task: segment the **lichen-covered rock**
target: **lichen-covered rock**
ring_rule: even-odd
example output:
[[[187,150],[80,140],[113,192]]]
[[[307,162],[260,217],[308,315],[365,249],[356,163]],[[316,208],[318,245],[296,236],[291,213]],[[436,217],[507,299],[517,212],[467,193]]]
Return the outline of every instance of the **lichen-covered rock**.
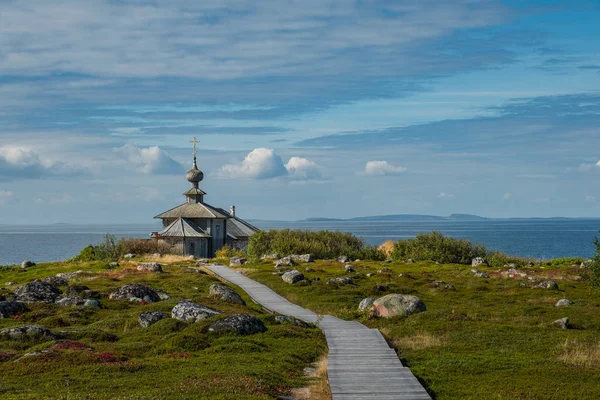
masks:
[[[352,284],[353,282],[351,277],[340,277],[336,278],[332,278],[327,281],[327,285],[342,286],[349,285],[347,284]]]
[[[341,263],[345,263],[344,264],[349,262],[349,258],[347,256],[343,255],[342,255],[337,258],[337,262]]]
[[[400,315],[407,316],[416,313],[426,311],[426,307],[420,298],[412,295],[394,294],[389,294],[380,298],[379,298],[374,301],[369,310],[369,315],[372,317],[378,317],[391,318]]]
[[[119,288],[114,291],[109,295],[109,299],[116,300],[122,300],[135,301],[142,302],[142,301],[150,303],[160,301],[160,298],[156,292],[152,289],[148,287],[134,283],[130,283],[132,284],[127,284]]]
[[[205,258],[200,258],[196,263],[196,267],[200,267],[209,263],[210,261],[209,259]]]
[[[29,310],[26,304],[21,302],[15,301],[0,301],[0,318],[10,318],[10,317],[22,314]]]
[[[474,275],[474,276],[479,278],[488,279],[489,277],[489,275],[487,273],[479,271],[475,269],[471,269],[471,271]]]
[[[291,257],[287,256],[289,257],[284,257],[275,261],[275,268],[278,268],[290,266],[294,266],[295,264]]]
[[[312,254],[304,254],[302,255],[290,255],[289,257],[295,262],[299,262],[310,263],[314,262],[314,259]]]
[[[564,317],[562,318],[557,320],[552,323],[552,325],[562,329],[568,329],[569,327],[569,319],[568,317]]]
[[[483,258],[481,257],[477,257],[472,260],[472,267],[487,266],[489,266],[488,265],[487,261]]]
[[[87,299],[84,304],[85,307],[95,308],[99,308],[101,307],[101,303],[98,300],[94,299]]]
[[[46,338],[51,339],[55,337],[51,332],[51,331],[44,327],[39,325],[26,325],[18,327],[4,329],[0,331],[0,336],[10,339],[17,340],[27,338],[39,338],[43,337]]]
[[[358,307],[358,311],[364,312],[364,311],[368,310],[375,300],[375,298],[365,298],[360,302]]]
[[[161,320],[169,317],[169,315],[163,312],[157,311],[148,311],[140,314],[138,318],[138,322],[142,327],[146,328]]]
[[[258,318],[254,316],[246,314],[236,314],[224,318],[212,324],[208,328],[209,331],[217,332],[226,331],[234,331],[239,334],[244,335],[248,335],[265,332],[267,330],[263,322]]]
[[[60,277],[55,276],[51,276],[43,279],[43,282],[50,284],[54,286],[67,286],[69,282],[65,279]]]
[[[574,304],[571,300],[567,299],[559,299],[555,305],[555,307],[564,307],[571,306]]]
[[[72,297],[65,297],[59,298],[56,302],[57,305],[65,307],[72,306],[77,306],[84,305],[86,301],[87,300],[83,298],[78,296],[74,296]]]
[[[534,288],[539,288],[553,290],[558,290],[559,288],[556,282],[552,280],[545,280],[547,281],[543,281],[535,285]]]
[[[224,301],[237,304],[246,305],[245,301],[242,298],[239,294],[232,289],[227,286],[222,284],[217,283],[210,286],[209,291],[209,297],[216,297]]]
[[[299,327],[306,328],[308,327],[308,324],[294,317],[289,316],[279,315],[280,316],[275,316],[275,321],[280,324],[288,323],[299,326]]]
[[[230,258],[230,267],[238,267],[243,265],[246,264],[247,260],[246,258],[240,257],[235,256]]]
[[[139,265],[138,264],[137,270],[140,271],[145,271],[149,272],[162,273],[163,271],[161,264],[160,264],[156,262],[146,262],[148,263],[143,263]]]
[[[282,280],[287,283],[292,284],[293,284],[302,280],[304,280],[304,277],[302,273],[296,270],[292,270],[287,272],[282,275]]]
[[[48,303],[54,303],[57,298],[62,294],[61,290],[50,284],[39,280],[35,280],[26,284],[15,290],[15,299],[22,302],[27,303],[41,302]]]
[[[170,295],[165,291],[161,289],[154,289],[154,290],[157,294],[159,296],[160,300],[166,300],[170,299]]]
[[[21,268],[26,269],[24,268],[29,268],[37,265],[33,262],[29,260],[24,260],[21,264]]]
[[[79,276],[85,272],[83,271],[79,270],[81,271],[77,271],[69,273],[60,273],[56,274],[56,277],[63,278],[69,280],[70,280]]]
[[[517,269],[513,267],[501,272],[501,275],[505,277],[512,278],[518,278],[527,277],[527,273],[524,272]]]
[[[182,321],[187,322],[198,322],[216,315],[221,314],[221,311],[199,304],[186,300],[184,300],[173,307],[171,314],[172,318]]]
[[[65,294],[68,296],[76,296],[89,290],[91,289],[87,286],[83,285],[75,285],[67,287]]]

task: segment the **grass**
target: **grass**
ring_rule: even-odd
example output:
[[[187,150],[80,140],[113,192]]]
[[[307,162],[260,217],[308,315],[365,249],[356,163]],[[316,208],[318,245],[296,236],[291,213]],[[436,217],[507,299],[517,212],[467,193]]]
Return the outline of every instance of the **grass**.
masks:
[[[190,268],[192,262],[182,259],[168,258],[173,264],[163,265],[164,274],[142,273],[135,270],[135,262],[129,262],[114,270],[106,270],[106,262],[65,262],[41,264],[26,270],[9,267],[0,269],[0,282],[1,294],[8,295],[17,285],[63,272],[90,270],[94,274],[84,275],[69,283],[86,285],[102,293],[102,309],[82,309],[43,304],[30,304],[30,310],[18,319],[0,319],[0,329],[28,324],[41,324],[54,332],[69,331],[68,341],[56,340],[20,341],[0,339],[0,399],[269,399],[288,394],[295,388],[304,387],[324,379],[304,377],[303,369],[320,358],[325,353],[325,340],[317,328],[303,329],[290,324],[279,325],[244,293],[238,290],[249,306],[233,305],[208,297],[208,288],[217,279]],[[262,319],[268,329],[265,333],[241,337],[232,333],[218,334],[207,332],[207,326],[218,317],[193,324],[187,324],[171,319],[162,320],[146,329],[139,326],[137,318],[142,311],[156,310],[170,313],[171,308],[181,299],[188,299],[228,313],[250,313]],[[148,304],[108,300],[107,295],[117,287],[133,282],[164,290],[171,296],[169,300]],[[22,357],[35,350],[47,352],[37,356]],[[5,282],[16,282],[6,287]]]
[[[304,287],[285,284],[274,272],[273,263],[252,264],[250,277],[268,285],[280,294],[306,308],[347,319],[356,319],[373,328],[379,328],[398,353],[401,359],[421,381],[435,399],[600,399],[600,385],[595,384],[600,378],[600,298],[597,291],[591,289],[586,270],[570,265],[572,260],[562,260],[556,263],[522,269],[537,280],[552,279],[558,283],[560,290],[532,289],[533,283],[526,278],[516,279],[502,277],[498,268],[478,268],[491,276],[488,280],[474,277],[470,266],[427,262],[405,263],[398,260],[390,263],[369,261],[353,263],[356,273],[346,274],[343,264],[332,261],[319,261],[310,265],[314,272],[304,272],[304,266],[296,267],[313,283]],[[412,294],[422,298],[428,311],[407,317],[387,319],[371,319],[356,310],[359,303],[364,297],[378,297],[390,293]],[[337,288],[326,284],[328,278],[352,275],[355,284]],[[573,329],[563,330],[551,326],[552,321],[569,316]],[[575,306],[558,308],[553,305],[562,297],[574,301]],[[456,286],[456,291],[442,289],[444,285],[435,285],[437,279]],[[390,268],[390,273],[376,273],[384,267]],[[366,273],[375,273],[373,277],[366,277]]]

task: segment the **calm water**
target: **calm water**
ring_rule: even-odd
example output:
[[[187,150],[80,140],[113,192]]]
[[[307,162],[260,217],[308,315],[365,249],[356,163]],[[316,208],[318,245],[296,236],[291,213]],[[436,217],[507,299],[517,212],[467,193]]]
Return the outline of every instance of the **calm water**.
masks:
[[[593,240],[600,228],[600,220],[492,220],[488,221],[414,221],[406,222],[390,221],[368,222],[271,222],[263,221],[254,223],[261,229],[277,228],[309,229],[314,230],[325,229],[351,232],[362,237],[370,244],[379,244],[387,240],[394,240],[413,237],[418,233],[428,232],[435,230],[456,238],[466,238],[510,254],[544,259],[569,256],[590,257],[594,252]],[[76,255],[83,247],[100,242],[105,234],[109,232],[117,236],[148,238],[150,232],[160,229],[158,224],[145,224],[143,225],[103,225],[79,226],[61,225],[39,226],[0,226],[0,265],[20,263],[23,259],[30,259],[34,261],[54,261],[67,259]]]

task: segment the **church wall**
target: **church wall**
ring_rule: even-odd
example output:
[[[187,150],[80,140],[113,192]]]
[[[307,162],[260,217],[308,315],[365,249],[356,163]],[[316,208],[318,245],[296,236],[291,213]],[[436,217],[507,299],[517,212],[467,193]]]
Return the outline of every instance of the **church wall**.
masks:
[[[225,221],[222,219],[214,219],[210,221],[210,233],[212,237],[212,246],[211,257],[214,257],[217,250],[221,249],[225,244],[225,238],[226,232]]]

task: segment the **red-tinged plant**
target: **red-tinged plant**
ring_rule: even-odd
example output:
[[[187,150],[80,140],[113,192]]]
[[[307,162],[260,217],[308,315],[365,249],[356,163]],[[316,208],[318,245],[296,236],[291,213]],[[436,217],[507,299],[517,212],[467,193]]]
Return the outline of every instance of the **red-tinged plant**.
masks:
[[[105,362],[114,362],[118,361],[117,357],[110,353],[106,352],[100,352],[96,354],[96,356],[100,361]]]
[[[67,341],[63,341],[52,346],[52,349],[59,350],[91,350],[84,344],[79,342]]]
[[[24,314],[18,314],[20,315],[15,315],[11,316],[11,318],[17,320],[24,321]]]
[[[144,300],[142,300],[141,303],[142,305],[146,305],[150,303]]]
[[[191,358],[191,354],[186,352],[181,352],[183,353],[172,353],[167,355],[166,357],[169,358],[179,359],[186,358]]]

